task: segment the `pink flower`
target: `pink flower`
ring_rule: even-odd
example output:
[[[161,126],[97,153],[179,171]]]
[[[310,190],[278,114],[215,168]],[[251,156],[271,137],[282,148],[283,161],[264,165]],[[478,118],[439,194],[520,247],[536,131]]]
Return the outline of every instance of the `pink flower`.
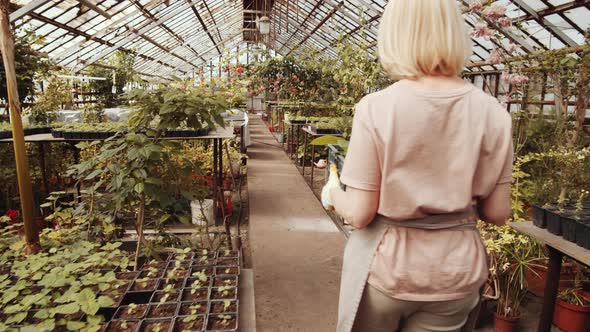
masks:
[[[499,20],[501,18],[506,16],[506,12],[507,8],[504,6],[499,4],[494,4],[484,9],[482,13],[484,17],[495,20]]]
[[[512,54],[516,52],[518,46],[515,44],[511,42],[510,42],[508,46],[507,51],[510,54]]]
[[[497,48],[491,51],[488,61],[489,64],[499,64],[502,62],[502,58],[504,54],[504,51],[501,49]]]
[[[516,73],[511,74],[507,72],[503,72],[501,76],[502,81],[503,81],[508,84],[517,85],[522,85],[528,83],[530,80],[528,76],[520,74],[516,74]]]
[[[511,27],[513,23],[511,18],[507,17],[503,17],[499,19],[498,22],[500,25],[500,26],[504,28]]]
[[[474,0],[469,6],[469,11],[472,12],[480,11],[483,6],[481,0]]]
[[[491,31],[488,26],[486,22],[475,23],[474,30],[470,34],[474,37],[482,37],[489,40],[491,36]]]

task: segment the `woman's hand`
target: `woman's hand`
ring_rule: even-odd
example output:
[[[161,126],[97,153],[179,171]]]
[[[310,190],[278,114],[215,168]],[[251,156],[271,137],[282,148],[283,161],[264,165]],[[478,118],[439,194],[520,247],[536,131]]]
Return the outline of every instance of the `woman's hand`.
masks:
[[[330,171],[329,180],[323,188],[321,194],[321,202],[325,209],[333,212],[334,208],[331,189],[339,189],[341,185],[338,174],[338,171],[335,165],[331,164],[330,167]]]

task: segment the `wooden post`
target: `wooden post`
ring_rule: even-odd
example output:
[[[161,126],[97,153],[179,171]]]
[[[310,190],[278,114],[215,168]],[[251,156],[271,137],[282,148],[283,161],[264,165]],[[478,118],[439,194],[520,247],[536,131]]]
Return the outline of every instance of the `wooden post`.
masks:
[[[10,25],[9,12],[9,8],[10,4],[9,0],[0,0],[0,47],[6,74],[7,90],[10,119],[12,127],[14,152],[20,197],[21,211],[24,224],[26,246],[25,251],[26,254],[37,253],[40,249],[38,231],[34,223],[34,203],[32,193],[32,186],[28,166],[21,114],[21,108],[18,94],[15,67],[14,42]]]

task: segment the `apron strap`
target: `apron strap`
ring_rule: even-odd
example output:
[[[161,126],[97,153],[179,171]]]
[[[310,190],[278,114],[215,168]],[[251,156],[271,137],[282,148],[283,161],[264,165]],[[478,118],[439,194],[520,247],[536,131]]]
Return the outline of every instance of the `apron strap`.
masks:
[[[422,229],[429,230],[476,230],[478,216],[476,208],[472,207],[466,211],[444,214],[431,215],[423,218],[400,221],[395,221],[381,215],[377,215],[373,222],[383,223],[393,227],[401,227]]]

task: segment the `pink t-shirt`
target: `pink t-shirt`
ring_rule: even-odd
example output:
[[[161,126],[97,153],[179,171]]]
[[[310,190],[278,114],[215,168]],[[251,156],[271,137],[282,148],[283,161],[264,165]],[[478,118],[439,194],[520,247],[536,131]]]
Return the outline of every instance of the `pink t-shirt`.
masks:
[[[352,135],[341,178],[342,184],[359,189],[380,192],[378,214],[400,221],[436,214],[465,211],[479,198],[486,198],[497,185],[511,182],[513,152],[511,134],[511,117],[496,99],[470,84],[454,91],[435,92],[422,90],[420,85],[414,81],[402,80],[383,90],[366,96],[357,105],[353,125]],[[488,272],[485,249],[476,231],[428,230],[392,227],[387,232],[381,242],[374,259],[368,283],[394,298],[412,301],[443,301],[461,298],[479,289],[486,279]]]

